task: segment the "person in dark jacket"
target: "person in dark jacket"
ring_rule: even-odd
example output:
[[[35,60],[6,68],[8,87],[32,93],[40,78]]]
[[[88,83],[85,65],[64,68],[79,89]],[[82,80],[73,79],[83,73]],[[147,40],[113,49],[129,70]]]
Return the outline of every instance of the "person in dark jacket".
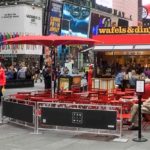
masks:
[[[44,79],[45,89],[51,89],[51,67],[49,66],[45,66],[45,68],[43,70],[43,75]]]

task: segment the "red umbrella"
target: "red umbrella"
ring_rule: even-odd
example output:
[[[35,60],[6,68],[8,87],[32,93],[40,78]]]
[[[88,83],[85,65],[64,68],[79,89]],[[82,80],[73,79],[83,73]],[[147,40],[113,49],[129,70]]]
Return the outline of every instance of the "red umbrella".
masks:
[[[63,45],[78,44],[88,44],[92,45],[98,43],[100,43],[100,41],[94,40],[94,39],[78,37],[74,36],[60,36],[54,35],[44,36],[40,36],[34,35],[36,36],[22,36],[10,39],[4,41],[4,44],[31,44],[36,45],[53,46]]]
[[[36,36],[22,36],[6,40],[2,43],[7,44],[31,44],[35,45],[52,46],[66,45],[77,44],[86,44],[93,45],[97,43],[99,43],[101,42],[93,39],[87,38],[86,38],[71,36],[60,36],[54,35],[44,36],[40,36],[34,35]],[[54,80],[52,76],[52,86],[50,87],[53,87],[54,83],[53,84]],[[53,94],[53,90],[52,88],[52,92]],[[53,77],[53,72],[52,75]]]

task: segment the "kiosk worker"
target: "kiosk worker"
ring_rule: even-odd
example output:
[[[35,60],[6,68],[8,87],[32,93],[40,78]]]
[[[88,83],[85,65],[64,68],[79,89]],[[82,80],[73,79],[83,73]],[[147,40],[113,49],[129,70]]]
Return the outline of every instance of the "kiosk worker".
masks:
[[[1,61],[0,63],[0,104],[1,102],[1,96],[3,96],[2,89],[5,85],[6,83],[6,79],[5,72],[2,66]]]

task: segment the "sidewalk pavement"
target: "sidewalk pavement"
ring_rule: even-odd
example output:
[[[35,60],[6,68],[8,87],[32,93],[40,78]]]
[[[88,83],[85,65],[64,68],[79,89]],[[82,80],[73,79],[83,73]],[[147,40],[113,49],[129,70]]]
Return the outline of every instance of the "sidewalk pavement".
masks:
[[[141,150],[141,149],[145,150],[149,150],[150,140],[150,129],[145,129],[147,130],[142,131],[142,135],[149,140],[146,142],[133,142],[132,139],[138,136],[138,132],[136,131],[128,131],[126,128],[123,132],[123,139],[128,139],[128,141],[126,142],[114,142],[112,136],[105,136],[93,134],[86,133],[82,133],[63,131],[50,130],[46,131],[41,131],[40,130],[41,134],[33,134],[33,129],[31,129],[10,123],[5,123],[7,124],[1,124],[0,127],[0,150]],[[44,89],[44,87],[43,83],[36,83],[34,88],[11,89],[7,89],[5,95],[16,93],[18,91],[29,91],[40,90]]]

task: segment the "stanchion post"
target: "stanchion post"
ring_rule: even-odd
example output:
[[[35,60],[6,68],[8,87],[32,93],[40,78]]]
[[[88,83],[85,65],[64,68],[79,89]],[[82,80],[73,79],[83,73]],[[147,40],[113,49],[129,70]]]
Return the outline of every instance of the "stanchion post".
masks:
[[[39,120],[38,116],[39,104],[38,101],[36,104],[35,102],[34,109],[34,133],[31,134],[42,134],[40,133],[39,132],[39,124],[38,120],[39,122],[38,118]]]
[[[142,95],[145,91],[145,84],[144,80],[137,80],[136,83],[136,92],[138,96],[138,137],[133,139],[133,141],[138,142],[146,142],[147,140],[147,139],[142,137],[141,126],[141,105],[142,103],[141,98],[142,100]]]
[[[1,115],[0,118],[1,116],[0,124],[3,124],[3,106],[4,96],[2,96],[1,99]]]
[[[51,65],[51,90],[52,98],[54,98],[55,90],[55,47],[51,46],[50,49]]]

